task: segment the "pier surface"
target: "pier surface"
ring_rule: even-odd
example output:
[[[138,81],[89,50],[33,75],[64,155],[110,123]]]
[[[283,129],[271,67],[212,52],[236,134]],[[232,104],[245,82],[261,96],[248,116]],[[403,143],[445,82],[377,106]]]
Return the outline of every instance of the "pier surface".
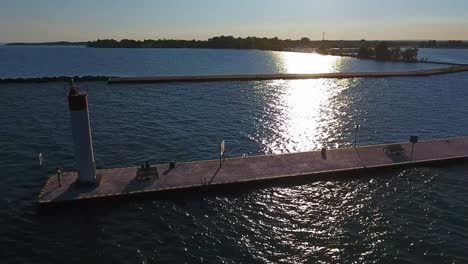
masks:
[[[257,182],[298,177],[306,177],[312,179],[317,176],[331,176],[338,173],[364,172],[371,169],[385,169],[399,166],[429,164],[444,161],[468,159],[468,137],[425,141],[414,144],[413,162],[410,161],[411,143],[364,146],[353,148],[346,148],[327,150],[325,157],[318,151],[273,155],[255,156],[226,159],[221,168],[218,160],[214,160],[179,163],[173,169],[169,169],[169,165],[156,165],[159,171],[159,177],[153,177],[148,180],[136,180],[137,167],[133,167],[98,170],[97,174],[100,179],[98,186],[76,186],[75,181],[77,177],[76,171],[65,173],[62,177],[62,186],[59,188],[56,176],[50,176],[39,196],[39,204],[44,205],[83,200],[126,197],[140,194],[179,191],[207,187]],[[389,154],[386,150],[399,148],[404,148],[404,152]]]
[[[171,76],[149,77],[112,77],[108,79],[108,84],[129,83],[156,83],[179,82],[199,82],[222,81],[241,81],[264,80],[268,80],[283,79],[287,80],[296,79],[308,79],[331,78],[341,79],[348,78],[373,78],[396,77],[418,77],[463,72],[468,71],[468,65],[460,65],[456,66],[438,69],[414,71],[400,72],[349,72],[327,73],[299,74],[272,74],[240,75],[213,75],[191,76]]]

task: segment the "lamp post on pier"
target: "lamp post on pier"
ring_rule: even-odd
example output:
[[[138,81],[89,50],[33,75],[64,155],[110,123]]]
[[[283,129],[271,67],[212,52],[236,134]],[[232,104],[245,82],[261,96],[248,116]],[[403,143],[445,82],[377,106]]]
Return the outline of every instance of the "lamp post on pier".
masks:
[[[360,125],[358,124],[356,124],[355,129],[355,133],[354,138],[353,147],[356,147],[357,143],[358,129],[359,131]]]

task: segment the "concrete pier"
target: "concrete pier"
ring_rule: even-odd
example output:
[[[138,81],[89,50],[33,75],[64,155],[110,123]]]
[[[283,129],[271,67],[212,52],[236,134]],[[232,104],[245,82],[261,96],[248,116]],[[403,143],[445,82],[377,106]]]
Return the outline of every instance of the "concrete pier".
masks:
[[[454,73],[468,71],[468,65],[464,65],[462,66],[456,66],[438,69],[401,72],[350,72],[328,73],[300,74],[267,74],[245,75],[213,75],[191,76],[171,76],[149,77],[112,77],[108,79],[108,84],[131,83],[156,83],[179,82],[200,82],[223,81],[241,81],[264,80],[269,80],[282,79],[286,80],[297,79],[309,79],[332,78],[338,79],[353,78],[373,78],[396,77],[418,77]]]
[[[62,177],[62,186],[59,188],[56,176],[51,176],[46,183],[38,198],[41,205],[47,205],[60,204],[66,202],[111,198],[121,198],[146,194],[166,193],[170,192],[238,185],[249,183],[258,183],[276,180],[287,180],[301,177],[313,180],[320,176],[331,177],[338,174],[345,175],[379,169],[383,170],[401,166],[428,165],[438,162],[460,160],[468,160],[468,137],[425,141],[415,144],[412,163],[410,159],[412,147],[410,143],[377,145],[327,150],[325,156],[319,151],[306,152],[287,154],[244,157],[226,159],[221,168],[218,160],[214,160],[179,163],[171,170],[168,164],[152,166],[158,168],[159,175],[144,179],[137,179],[137,167],[132,167],[98,170],[99,185],[93,186],[80,186],[75,184],[77,177],[77,172],[66,172]],[[405,149],[401,152],[392,152],[388,150]]]

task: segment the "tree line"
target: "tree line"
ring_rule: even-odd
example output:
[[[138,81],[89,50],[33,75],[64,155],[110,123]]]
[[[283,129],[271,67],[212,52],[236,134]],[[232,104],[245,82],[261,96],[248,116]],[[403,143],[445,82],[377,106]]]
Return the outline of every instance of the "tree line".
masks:
[[[219,36],[211,38],[207,40],[187,40],[165,39],[152,40],[148,39],[142,41],[140,40],[123,39],[119,41],[112,39],[99,39],[95,41],[91,41],[87,43],[87,47],[100,48],[201,48],[224,49],[249,49],[272,50],[285,50],[291,48],[309,47],[313,46],[311,42],[308,38],[304,38],[297,40],[282,40],[276,37],[272,38],[260,38],[256,37],[236,38],[232,36]]]
[[[418,48],[407,48],[403,50],[399,47],[394,47],[390,48],[386,42],[379,42],[374,46],[364,45],[360,47],[358,52],[357,57],[361,59],[373,59],[379,61],[395,61],[414,62],[418,61]]]
[[[371,45],[377,45],[380,41],[350,40],[312,40],[306,37],[294,40],[290,39],[280,39],[277,37],[269,38],[263,37],[249,37],[243,38],[223,35],[210,38],[207,40],[190,40],[168,39],[162,39],[152,40],[154,39],[139,40],[123,39],[119,41],[114,39],[99,39],[95,41],[86,42],[88,47],[99,48],[201,48],[224,49],[248,49],[271,50],[276,50],[280,51],[287,50],[294,50],[313,49],[325,54],[327,54],[328,50],[333,48],[338,49],[346,49],[353,48],[357,49],[365,43]],[[389,46],[418,46],[418,42],[409,42],[393,41],[388,42]]]

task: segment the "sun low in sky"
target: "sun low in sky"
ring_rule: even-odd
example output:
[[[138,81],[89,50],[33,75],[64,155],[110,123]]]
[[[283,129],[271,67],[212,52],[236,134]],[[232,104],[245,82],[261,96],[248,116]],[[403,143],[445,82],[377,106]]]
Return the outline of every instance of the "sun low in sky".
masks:
[[[358,1],[348,0],[227,0],[173,0],[169,1],[157,0],[80,0],[0,0],[0,42],[83,41],[107,38],[153,39],[164,38],[191,39],[205,39],[218,35],[273,37],[297,39],[304,36],[313,39],[322,39],[322,32],[327,32],[327,39],[341,40],[358,39],[391,40],[447,40],[451,39],[468,40],[468,0],[362,0]]]

